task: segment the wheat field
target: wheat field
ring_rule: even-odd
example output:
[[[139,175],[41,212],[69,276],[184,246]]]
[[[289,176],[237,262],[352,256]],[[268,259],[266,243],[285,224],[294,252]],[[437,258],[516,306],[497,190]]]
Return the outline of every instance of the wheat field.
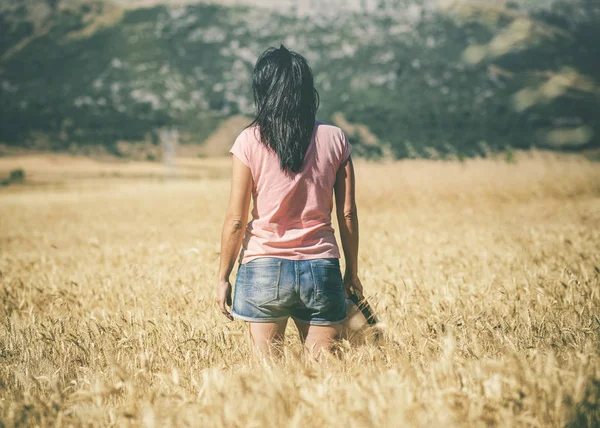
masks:
[[[218,265],[220,228],[229,192],[229,160],[180,160],[182,173],[161,177],[161,168],[150,165],[110,164],[80,159],[0,158],[0,173],[22,165],[30,182],[0,188],[0,426],[116,426],[347,427],[598,426],[600,419],[600,166],[580,158],[531,152],[518,155],[514,165],[495,159],[448,162],[410,161],[383,163],[357,162],[359,216],[361,224],[360,272],[365,289],[381,319],[382,342],[357,345],[342,341],[337,355],[316,363],[305,356],[296,333],[289,325],[284,357],[267,363],[253,358],[245,340],[243,323],[227,321],[216,309],[213,298]]]

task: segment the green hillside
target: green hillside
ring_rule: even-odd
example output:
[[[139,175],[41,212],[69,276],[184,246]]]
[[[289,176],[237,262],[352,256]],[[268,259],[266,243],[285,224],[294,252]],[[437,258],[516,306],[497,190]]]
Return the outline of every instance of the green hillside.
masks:
[[[119,141],[158,143],[159,128],[177,127],[185,143],[202,143],[228,116],[252,113],[250,77],[255,58],[267,47],[282,44],[305,55],[312,63],[323,102],[318,118],[331,122],[341,113],[349,123],[365,125],[377,141],[366,141],[364,133],[354,132],[353,139],[359,153],[371,156],[392,153],[397,157],[418,156],[440,157],[470,155],[507,148],[543,147],[573,150],[600,146],[600,51],[600,8],[591,0],[556,2],[552,8],[522,10],[515,4],[507,8],[452,7],[445,9],[424,9],[420,19],[404,19],[401,14],[340,13],[336,18],[293,17],[257,9],[203,5],[124,10],[105,2],[9,1],[0,10],[0,142],[8,145],[41,147],[54,150],[100,145],[115,153]]]

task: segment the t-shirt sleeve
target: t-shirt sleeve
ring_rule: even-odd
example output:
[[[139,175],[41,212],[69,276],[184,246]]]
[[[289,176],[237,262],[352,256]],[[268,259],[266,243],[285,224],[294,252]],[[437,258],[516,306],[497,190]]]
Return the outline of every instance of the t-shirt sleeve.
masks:
[[[240,160],[243,164],[249,168],[251,167],[250,156],[250,151],[248,145],[248,141],[244,131],[237,138],[233,146],[230,150],[230,153]]]
[[[341,145],[342,151],[341,149],[340,165],[341,165],[348,160],[351,154],[352,150],[352,145],[351,145],[345,132],[341,131]]]

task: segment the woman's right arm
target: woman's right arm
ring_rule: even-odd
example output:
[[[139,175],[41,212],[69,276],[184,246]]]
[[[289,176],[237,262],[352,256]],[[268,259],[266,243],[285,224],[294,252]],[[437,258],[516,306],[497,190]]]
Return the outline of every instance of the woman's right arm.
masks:
[[[355,177],[353,165],[351,157],[341,166],[337,173],[335,186],[336,212],[339,225],[342,244],[346,265],[346,270],[344,276],[344,285],[347,293],[351,293],[353,288],[360,298],[363,293],[363,288],[358,274],[359,227],[355,195]]]

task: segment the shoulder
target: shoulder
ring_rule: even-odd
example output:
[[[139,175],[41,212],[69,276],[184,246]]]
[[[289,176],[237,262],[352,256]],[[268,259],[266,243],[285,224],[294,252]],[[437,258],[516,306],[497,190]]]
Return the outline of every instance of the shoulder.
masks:
[[[317,121],[315,134],[320,141],[319,145],[328,147],[335,152],[339,153],[343,156],[348,151],[350,146],[347,135],[340,127],[323,122]]]
[[[345,138],[345,135],[342,129],[337,126],[324,122],[320,121],[316,121],[316,126],[317,130],[316,131],[319,136],[324,136],[332,138],[337,140]]]
[[[260,141],[260,134],[257,126],[251,126],[243,129],[238,136],[236,140],[243,144],[252,144]]]
[[[252,126],[244,129],[240,132],[236,139],[234,143],[234,147],[237,147],[238,150],[243,151],[249,156],[249,153],[253,152],[261,148],[262,144],[260,142],[260,133],[257,126]]]
[[[238,158],[245,165],[251,169],[256,154],[259,140],[259,135],[255,127],[248,127],[241,131],[230,150],[230,153]]]
[[[317,137],[319,150],[324,152],[329,153],[334,162],[338,167],[349,158],[352,148],[346,135],[340,127],[322,122],[317,122],[317,129],[316,133]]]

